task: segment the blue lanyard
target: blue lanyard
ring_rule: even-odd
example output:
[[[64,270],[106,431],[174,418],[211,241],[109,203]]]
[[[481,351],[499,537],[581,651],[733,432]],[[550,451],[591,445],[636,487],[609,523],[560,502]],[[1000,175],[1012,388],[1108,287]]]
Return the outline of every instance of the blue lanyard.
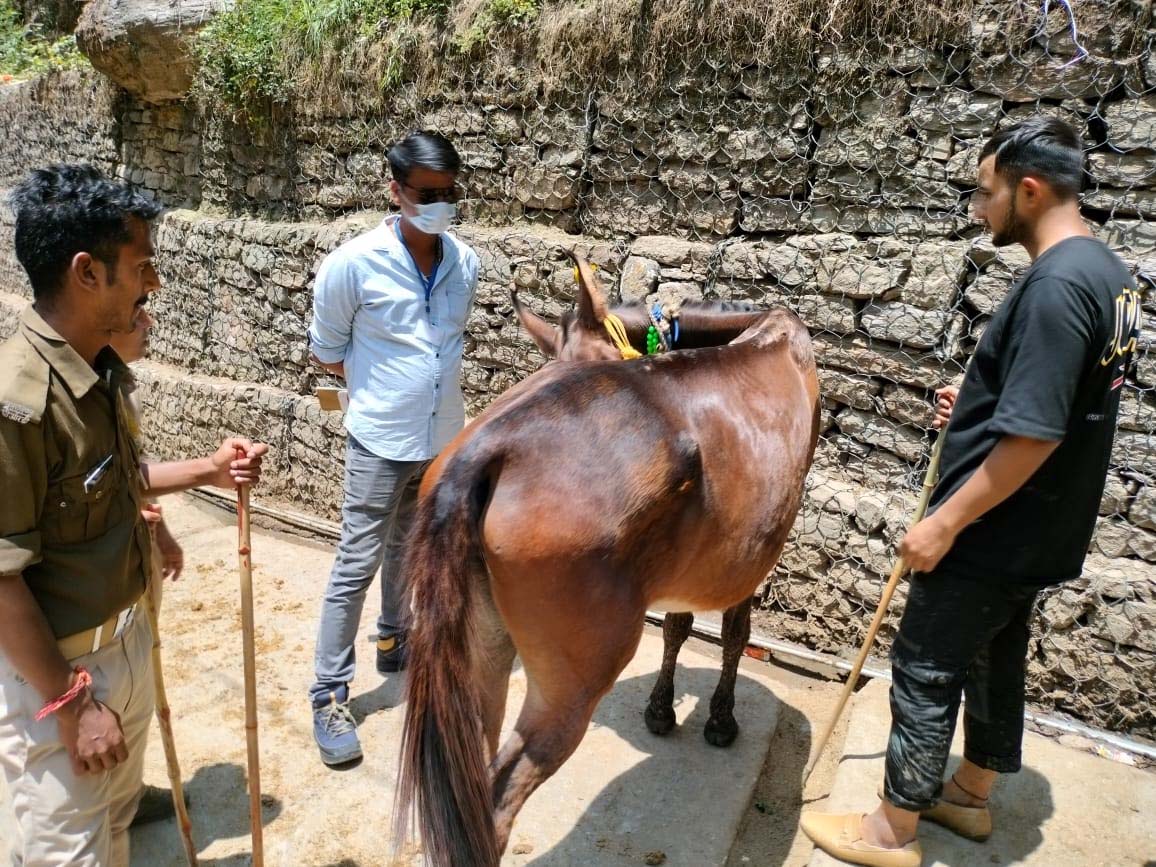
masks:
[[[437,239],[437,251],[431,272],[428,278],[424,275],[406,244],[400,228],[401,219],[400,216],[395,224],[395,230],[399,241],[408,254],[421,281],[424,289],[426,314],[430,313],[430,298],[437,278],[437,274],[442,258],[442,244],[440,235]]]

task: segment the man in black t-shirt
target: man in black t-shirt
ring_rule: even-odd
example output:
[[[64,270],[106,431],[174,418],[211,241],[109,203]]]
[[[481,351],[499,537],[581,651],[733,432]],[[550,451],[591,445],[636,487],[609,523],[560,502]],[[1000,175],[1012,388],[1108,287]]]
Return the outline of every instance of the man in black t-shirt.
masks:
[[[998,775],[1019,770],[1023,729],[1025,661],[1031,612],[1040,589],[1079,576],[1093,531],[1108,467],[1120,396],[1139,332],[1140,296],[1126,266],[1085,228],[1077,205],[1083,170],[1079,135],[1061,120],[1038,118],[997,133],[981,150],[978,187],[972,198],[975,217],[990,230],[995,247],[1021,243],[1033,264],[1012,288],[984,332],[960,388],[940,388],[936,427],[950,420],[942,455],[942,470],[927,517],[912,527],[900,544],[900,552],[914,573],[905,611],[892,651],[891,727],[881,805],[867,816],[804,813],[802,828],[824,851],[852,863],[901,867],[918,867],[921,855],[915,832],[921,815],[971,839],[986,840],[993,827],[986,800]],[[942,783],[962,694],[966,694],[964,760],[948,782]]]

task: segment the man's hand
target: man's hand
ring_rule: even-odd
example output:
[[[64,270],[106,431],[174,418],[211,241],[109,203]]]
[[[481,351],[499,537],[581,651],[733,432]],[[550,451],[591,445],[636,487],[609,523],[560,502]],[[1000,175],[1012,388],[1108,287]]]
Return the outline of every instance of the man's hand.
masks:
[[[933,423],[934,429],[941,429],[948,423],[955,403],[959,393],[959,387],[948,385],[935,390],[936,399],[936,411]]]
[[[310,360],[315,364],[323,369],[327,372],[343,379],[345,378],[344,362],[342,361],[331,363],[322,362],[316,355],[311,353]]]
[[[106,771],[127,760],[128,754],[119,715],[93,697],[91,691],[86,689],[82,694],[57,712],[57,723],[61,741],[68,751],[74,773],[79,775]]]
[[[177,580],[183,569],[183,550],[172,535],[164,521],[161,505],[154,503],[145,503],[142,508],[141,514],[153,533],[162,559],[162,576],[164,580]]]
[[[899,544],[899,551],[907,567],[916,572],[930,572],[935,568],[954,544],[957,533],[934,514],[921,520],[909,530]]]
[[[245,438],[231,437],[224,440],[218,449],[209,459],[213,469],[211,477],[207,483],[222,488],[229,489],[239,485],[253,485],[259,480],[263,456],[268,452],[268,446],[263,443],[254,443]],[[243,453],[243,457],[238,456]]]
[[[162,569],[162,576],[164,580],[176,581],[183,570],[184,561],[182,548],[172,535],[162,520],[156,527],[156,542],[161,555]]]

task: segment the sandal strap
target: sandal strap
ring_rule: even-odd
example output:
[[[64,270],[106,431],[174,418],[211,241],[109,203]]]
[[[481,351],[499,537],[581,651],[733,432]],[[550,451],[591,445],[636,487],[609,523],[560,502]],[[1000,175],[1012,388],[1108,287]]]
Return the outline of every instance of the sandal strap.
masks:
[[[982,803],[986,804],[988,799],[979,797],[958,783],[958,782],[954,773],[951,778],[952,783],[965,794],[971,798]]]

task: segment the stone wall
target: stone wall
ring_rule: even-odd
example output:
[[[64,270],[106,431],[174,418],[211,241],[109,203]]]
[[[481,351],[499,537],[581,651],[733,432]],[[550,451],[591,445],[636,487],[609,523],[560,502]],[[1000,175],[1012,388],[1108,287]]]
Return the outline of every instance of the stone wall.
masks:
[[[1139,272],[1156,272],[1155,68],[1150,49],[1117,61],[1108,24],[1084,34],[1091,58],[1062,70],[1059,56],[1014,56],[984,31],[966,63],[950,52],[910,51],[861,66],[829,53],[797,71],[707,71],[672,84],[661,96],[639,98],[622,82],[548,99],[485,89],[426,102],[400,94],[389,108],[357,113],[318,103],[293,106],[264,125],[246,126],[188,102],[145,106],[79,74],[0,89],[0,129],[28,145],[0,173],[6,187],[31,166],[58,159],[89,159],[141,183],[174,208],[161,221],[156,237],[165,290],[156,297],[153,359],[141,369],[151,450],[166,457],[202,453],[228,432],[259,435],[275,446],[264,496],[335,519],[339,507],[342,451],[340,416],[320,411],[311,392],[324,379],[308,366],[305,340],[316,268],[327,251],[379,219],[387,206],[385,149],[398,134],[421,125],[453,134],[465,159],[462,235],[479,250],[483,263],[478,303],[468,325],[464,384],[474,413],[543,360],[517,327],[508,296],[512,284],[545,316],[567,308],[573,289],[564,250],[576,248],[599,265],[603,281],[622,300],[719,298],[789,305],[811,326],[822,371],[824,433],[792,543],[761,593],[758,630],[837,654],[851,654],[865,630],[914,502],[927,458],[931,388],[958,378],[986,323],[1027,259],[1019,248],[995,249],[968,225],[961,195],[973,184],[976,148],[993,130],[1037,111],[1061,114],[1083,129],[1090,157],[1085,212],[1095,230]],[[1116,451],[1086,576],[1047,595],[1031,648],[1030,690],[1036,704],[1141,736],[1156,737],[1154,622],[1156,618],[1156,361],[1149,327],[1124,398]],[[0,221],[0,331],[10,330],[27,292],[11,254],[10,215]]]

